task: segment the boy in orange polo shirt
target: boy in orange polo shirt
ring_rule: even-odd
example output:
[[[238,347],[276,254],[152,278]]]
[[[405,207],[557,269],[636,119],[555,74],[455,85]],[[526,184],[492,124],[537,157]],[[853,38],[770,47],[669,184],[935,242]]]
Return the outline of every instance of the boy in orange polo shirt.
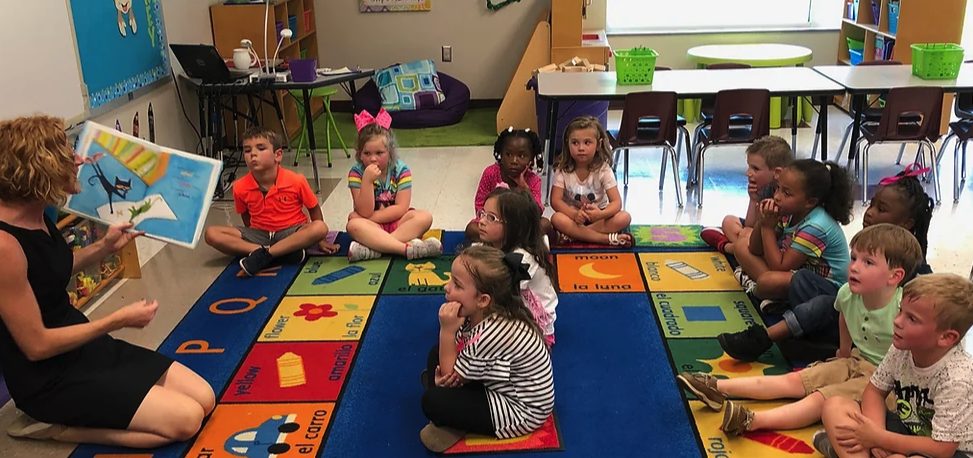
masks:
[[[303,175],[288,170],[280,166],[283,154],[280,137],[269,129],[254,127],[243,134],[243,155],[250,173],[233,183],[233,192],[236,212],[242,215],[244,225],[236,227],[214,226],[207,228],[204,241],[215,249],[232,256],[244,256],[240,261],[241,270],[251,277],[277,259],[284,263],[301,263],[305,257],[305,249],[317,244],[324,253],[333,254],[339,247],[326,241],[329,229],[323,220],[323,215],[316,196]]]

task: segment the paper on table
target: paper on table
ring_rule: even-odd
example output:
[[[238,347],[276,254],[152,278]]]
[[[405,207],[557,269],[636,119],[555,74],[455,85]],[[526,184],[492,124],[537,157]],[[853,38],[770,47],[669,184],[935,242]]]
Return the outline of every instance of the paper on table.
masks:
[[[356,72],[360,72],[360,70],[354,70],[347,67],[343,67],[339,69],[332,69],[328,68],[318,69],[317,72],[320,75],[329,76],[334,75],[338,75]]]

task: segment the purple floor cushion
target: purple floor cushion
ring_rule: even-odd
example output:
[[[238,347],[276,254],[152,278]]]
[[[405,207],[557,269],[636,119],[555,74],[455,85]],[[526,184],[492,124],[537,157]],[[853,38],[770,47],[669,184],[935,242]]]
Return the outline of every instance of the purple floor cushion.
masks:
[[[405,129],[413,129],[453,125],[460,122],[468,109],[471,95],[468,87],[462,82],[442,72],[438,72],[439,83],[445,96],[445,100],[433,107],[416,110],[407,110],[391,112],[392,120],[392,128]],[[359,110],[365,110],[375,116],[382,107],[382,100],[378,87],[373,80],[369,80],[356,94],[355,103]]]

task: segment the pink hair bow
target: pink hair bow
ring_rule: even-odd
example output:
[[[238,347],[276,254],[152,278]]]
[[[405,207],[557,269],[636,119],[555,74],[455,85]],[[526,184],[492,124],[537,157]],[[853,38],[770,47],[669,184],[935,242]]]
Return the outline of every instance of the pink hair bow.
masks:
[[[359,131],[364,127],[374,122],[386,129],[390,128],[392,121],[391,115],[383,108],[378,113],[377,117],[373,117],[368,111],[362,110],[360,114],[354,115],[354,119],[357,130]]]
[[[502,181],[496,185],[495,188],[501,188],[510,189],[510,187],[506,182],[502,182]]]
[[[894,183],[903,178],[910,177],[916,177],[924,174],[930,171],[930,167],[920,168],[920,164],[914,163],[906,167],[904,171],[894,176],[886,177],[880,180],[879,185],[886,186]]]

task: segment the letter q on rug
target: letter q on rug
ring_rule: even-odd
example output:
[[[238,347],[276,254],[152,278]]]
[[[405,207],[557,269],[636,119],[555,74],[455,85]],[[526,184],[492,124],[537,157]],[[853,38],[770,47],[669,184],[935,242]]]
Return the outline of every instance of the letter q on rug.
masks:
[[[469,434],[452,447],[445,451],[444,454],[483,454],[496,453],[519,452],[563,451],[560,430],[557,423],[555,411],[539,429],[528,435],[510,439],[502,439],[473,434]]]

